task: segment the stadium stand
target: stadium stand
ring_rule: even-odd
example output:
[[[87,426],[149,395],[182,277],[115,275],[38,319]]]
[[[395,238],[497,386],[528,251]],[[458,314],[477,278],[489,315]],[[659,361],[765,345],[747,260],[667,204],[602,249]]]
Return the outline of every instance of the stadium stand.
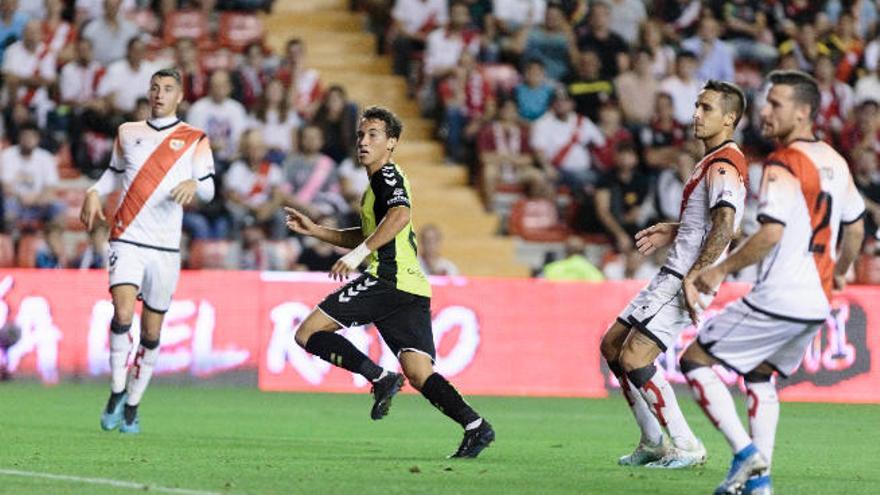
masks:
[[[37,181],[52,194],[46,210],[59,206],[61,214],[22,215],[19,186],[34,177],[27,167],[0,163],[3,185],[0,265],[59,266],[82,259],[90,238],[76,219],[83,192],[106,165],[117,125],[148,114],[137,88],[123,84],[157,68],[177,65],[186,79],[186,111],[201,100],[198,112],[220,122],[231,118],[235,125],[205,125],[217,151],[218,185],[239,156],[239,135],[247,128],[258,128],[268,149],[263,160],[251,160],[250,173],[259,176],[262,162],[281,169],[283,202],[296,204],[295,176],[316,162],[299,151],[302,129],[314,122],[323,133],[322,156],[332,157],[337,172],[324,189],[342,199],[316,202],[309,214],[347,225],[354,221],[363,179],[351,162],[351,122],[357,108],[379,103],[393,108],[405,121],[404,140],[395,154],[415,187],[416,225],[434,224],[444,233],[444,254],[466,275],[527,275],[563,253],[563,242],[573,233],[584,239],[589,260],[612,276],[623,245],[605,234],[594,207],[593,193],[612,183],[615,148],[622,142],[634,144],[639,156],[638,179],[651,185],[649,195],[620,195],[639,204],[614,205],[612,215],[625,211],[641,225],[670,217],[684,175],[678,171],[701,153],[688,131],[688,99],[706,76],[730,76],[747,90],[751,110],[738,135],[756,169],[771,146],[758,136],[756,110],[762,99],[762,74],[776,67],[799,68],[816,74],[824,94],[817,132],[847,154],[858,186],[868,201],[868,237],[854,278],[865,283],[877,283],[877,230],[880,213],[880,111],[878,12],[873,2],[784,3],[609,0],[533,0],[527,12],[501,0],[432,1],[428,17],[405,0],[190,1],[125,1],[81,2],[48,0],[42,8],[15,9],[16,2],[3,2],[0,18],[3,47],[3,148],[19,146],[19,133],[34,122],[42,132],[37,152],[51,152],[58,179]],[[276,232],[246,232],[250,223],[234,219],[226,196],[188,210],[185,221],[188,268],[318,269],[298,261],[305,249],[296,237],[280,238]],[[578,123],[589,121],[599,134],[584,142],[586,161],[564,164],[572,145],[542,159],[532,131],[539,117],[551,122],[558,90],[571,97]],[[501,109],[512,100],[520,117],[518,124],[502,126]],[[231,115],[225,95],[249,112],[245,122]],[[548,182],[550,191],[535,191],[535,182]],[[61,248],[53,239],[61,226]]]

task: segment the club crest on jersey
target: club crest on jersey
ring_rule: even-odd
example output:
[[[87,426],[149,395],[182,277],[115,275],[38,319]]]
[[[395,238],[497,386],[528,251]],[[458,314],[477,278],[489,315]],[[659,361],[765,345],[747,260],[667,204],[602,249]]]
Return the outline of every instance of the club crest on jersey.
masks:
[[[184,147],[185,141],[181,139],[173,139],[169,141],[169,146],[173,151],[178,151]]]

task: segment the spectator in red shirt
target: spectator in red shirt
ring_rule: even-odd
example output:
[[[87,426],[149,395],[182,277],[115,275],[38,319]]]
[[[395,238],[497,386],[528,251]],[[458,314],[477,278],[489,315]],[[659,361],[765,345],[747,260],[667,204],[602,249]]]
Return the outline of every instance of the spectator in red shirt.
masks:
[[[858,148],[873,150],[874,154],[880,154],[880,126],[878,126],[878,112],[880,112],[880,104],[873,100],[866,100],[856,108],[854,118],[842,131],[840,141],[841,150],[852,165],[854,157],[854,151]]]
[[[446,153],[447,159],[457,162],[465,161],[465,147],[466,135],[476,133],[476,129],[471,129],[471,133],[466,132],[471,123],[481,124],[480,120],[486,110],[487,103],[495,98],[493,88],[476,62],[476,57],[465,51],[461,56],[459,63],[451,75],[440,84],[439,93],[445,111],[444,126],[446,133]]]
[[[600,130],[605,138],[605,144],[601,146],[596,146],[593,150],[593,154],[597,160],[596,164],[599,171],[606,172],[613,168],[614,162],[615,149],[618,144],[625,141],[632,142],[633,137],[629,130],[622,126],[622,114],[620,109],[616,103],[610,102],[601,106],[599,113],[599,120],[598,125]]]

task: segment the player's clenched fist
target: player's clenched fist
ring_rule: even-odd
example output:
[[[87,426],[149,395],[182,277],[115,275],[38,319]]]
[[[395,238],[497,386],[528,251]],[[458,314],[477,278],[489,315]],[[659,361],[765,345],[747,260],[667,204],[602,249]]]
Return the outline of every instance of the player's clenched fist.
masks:
[[[88,231],[91,231],[96,216],[102,221],[106,220],[98,193],[90,190],[87,194],[80,213],[80,220],[86,227]]]
[[[313,236],[317,226],[309,217],[295,209],[290,207],[286,207],[284,208],[287,213],[286,224],[289,229],[297,233]]]

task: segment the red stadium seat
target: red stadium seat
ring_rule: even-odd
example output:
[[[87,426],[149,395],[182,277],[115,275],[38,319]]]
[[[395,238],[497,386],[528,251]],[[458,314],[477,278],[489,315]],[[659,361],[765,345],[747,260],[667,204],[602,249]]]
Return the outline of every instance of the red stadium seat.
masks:
[[[36,265],[36,258],[37,252],[43,244],[45,242],[41,236],[32,234],[21,236],[18,243],[16,257],[16,266],[23,268],[34,268]]]
[[[193,269],[221,269],[230,268],[229,260],[233,245],[231,241],[223,240],[194,240],[189,247],[188,268]]]
[[[856,284],[875,285],[880,284],[880,257],[868,253],[860,255],[855,264],[856,280]]]
[[[65,203],[66,207],[63,220],[65,229],[77,231],[84,230],[85,227],[79,219],[79,214],[86,194],[84,189],[80,187],[67,188],[59,189],[57,193],[59,199]]]
[[[570,233],[569,229],[564,225],[560,221],[556,206],[552,201],[532,200],[523,197],[512,206],[508,224],[508,230],[510,234],[519,236],[525,240],[537,242],[560,242],[565,240]]]
[[[221,48],[214,50],[207,50],[202,52],[200,56],[200,62],[203,69],[209,73],[219,70],[232,71],[235,67],[235,54],[227,48]]]
[[[14,244],[11,236],[4,234],[0,235],[0,268],[7,268],[15,266],[15,253]]]
[[[64,179],[78,179],[81,175],[80,171],[75,167],[71,153],[69,144],[65,143],[61,147],[56,154],[59,178]]]
[[[210,40],[210,33],[207,19],[201,12],[184,10],[170,13],[165,20],[163,35],[163,39],[166,45],[173,45],[176,40],[184,38],[189,38],[195,40],[199,44]]]
[[[220,45],[238,52],[242,51],[247,45],[256,42],[262,42],[265,34],[263,23],[259,18],[252,14],[244,13],[227,12],[220,15],[218,33]]]

